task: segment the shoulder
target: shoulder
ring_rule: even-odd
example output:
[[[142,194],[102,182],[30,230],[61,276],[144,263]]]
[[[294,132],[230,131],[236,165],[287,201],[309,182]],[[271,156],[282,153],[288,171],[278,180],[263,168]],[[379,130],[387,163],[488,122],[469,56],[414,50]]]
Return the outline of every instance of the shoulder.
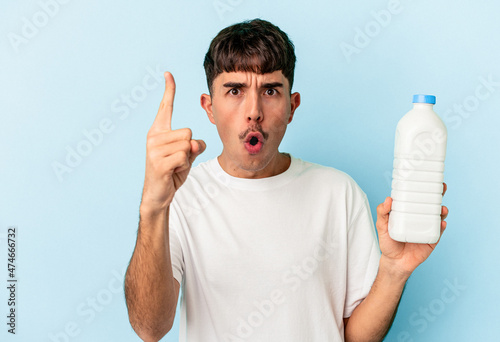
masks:
[[[318,191],[331,193],[335,198],[344,197],[347,202],[356,205],[358,201],[364,202],[366,198],[366,194],[364,192],[353,178],[345,172],[330,166],[327,166],[302,160],[297,158],[294,158],[299,170],[298,175],[310,186]]]
[[[187,198],[189,201],[189,197],[194,195],[198,196],[202,196],[208,191],[212,188],[217,185],[217,176],[213,170],[213,163],[216,162],[216,159],[210,159],[210,160],[202,162],[197,165],[192,167],[186,180],[182,186],[178,189],[174,197],[174,198],[181,199]]]
[[[216,157],[203,162],[201,162],[197,165],[192,167],[189,174],[188,179],[192,178],[196,179],[210,176],[212,168],[211,165],[216,161]]]
[[[307,177],[321,181],[325,181],[329,184],[342,185],[342,184],[349,187],[359,187],[353,178],[345,172],[330,166],[327,166],[315,163],[302,160],[301,159],[292,157],[300,170],[302,170],[298,173],[302,176]]]
[[[216,177],[211,169],[210,164],[214,159],[199,163],[197,166],[192,167],[186,180],[176,192],[171,205],[171,217],[178,216],[187,217],[201,212],[216,195],[221,192],[220,186],[216,180]]]

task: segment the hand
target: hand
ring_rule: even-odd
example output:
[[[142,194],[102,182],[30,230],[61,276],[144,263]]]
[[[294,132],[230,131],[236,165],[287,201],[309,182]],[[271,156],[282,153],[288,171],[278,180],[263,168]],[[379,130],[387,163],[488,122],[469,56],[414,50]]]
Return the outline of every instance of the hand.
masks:
[[[171,128],[171,124],[175,91],[175,82],[173,77],[170,72],[165,72],[165,91],[156,117],[148,133],[147,138],[146,165],[144,186],[141,205],[153,210],[162,210],[166,209],[172,200],[175,193],[186,180],[192,164],[197,156],[201,154],[205,149],[206,145],[203,140],[192,140],[192,131],[188,128],[173,130]]]
[[[388,223],[392,202],[392,198],[388,197],[377,208],[377,222],[376,224],[382,256],[392,270],[397,272],[405,276],[409,276],[416,268],[420,264],[425,261],[434,249],[439,241],[433,244],[426,244],[406,243],[393,240],[389,235],[388,230]],[[441,227],[440,238],[446,228],[447,223],[444,221],[448,215],[448,208],[442,205],[441,216]],[[443,182],[443,197],[447,189],[447,185]]]

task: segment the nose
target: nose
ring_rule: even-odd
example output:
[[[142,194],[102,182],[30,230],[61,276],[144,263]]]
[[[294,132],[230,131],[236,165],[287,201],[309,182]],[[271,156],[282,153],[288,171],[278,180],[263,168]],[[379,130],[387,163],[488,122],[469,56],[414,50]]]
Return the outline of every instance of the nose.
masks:
[[[247,121],[249,122],[254,121],[260,123],[264,118],[262,107],[262,103],[261,99],[259,95],[254,93],[253,95],[248,97],[247,100],[247,109],[246,113],[248,113],[247,116]]]

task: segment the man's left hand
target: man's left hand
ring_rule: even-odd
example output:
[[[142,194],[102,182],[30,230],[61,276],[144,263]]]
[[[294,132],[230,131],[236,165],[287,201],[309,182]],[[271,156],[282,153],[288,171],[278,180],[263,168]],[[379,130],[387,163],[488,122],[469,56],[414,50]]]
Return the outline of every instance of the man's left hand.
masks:
[[[433,244],[423,244],[399,242],[394,240],[389,236],[388,229],[388,223],[392,202],[391,198],[387,197],[384,202],[377,206],[377,221],[376,225],[379,238],[379,243],[382,254],[382,256],[393,271],[400,273],[402,275],[409,276],[416,268],[419,265],[426,260],[435,248],[439,241]],[[448,208],[442,205],[441,216],[441,236],[446,228],[447,223],[445,221],[448,214]],[[447,185],[443,182],[443,197],[447,189]]]

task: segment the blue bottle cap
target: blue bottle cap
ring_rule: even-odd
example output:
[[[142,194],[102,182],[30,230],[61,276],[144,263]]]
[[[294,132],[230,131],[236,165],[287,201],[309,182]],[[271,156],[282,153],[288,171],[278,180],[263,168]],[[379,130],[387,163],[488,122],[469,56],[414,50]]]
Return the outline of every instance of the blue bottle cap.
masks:
[[[435,104],[436,102],[436,97],[433,95],[431,95],[417,94],[413,96],[413,103],[422,103]]]

